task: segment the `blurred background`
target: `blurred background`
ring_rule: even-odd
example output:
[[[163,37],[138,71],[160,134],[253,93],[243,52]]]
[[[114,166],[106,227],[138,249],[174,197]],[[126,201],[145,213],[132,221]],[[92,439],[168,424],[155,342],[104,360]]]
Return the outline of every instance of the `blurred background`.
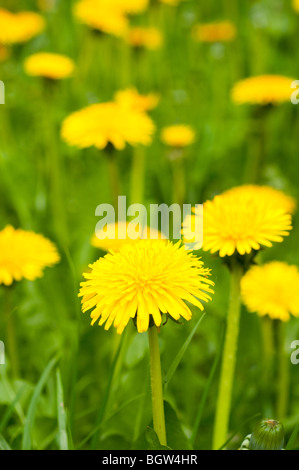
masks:
[[[93,103],[111,101],[117,91],[135,86],[140,94],[157,93],[160,98],[158,106],[150,112],[156,128],[152,144],[142,149],[145,165],[144,204],[173,203],[175,195],[175,171],[168,147],[160,138],[162,128],[175,124],[190,125],[195,131],[195,142],[184,149],[180,170],[185,176],[184,203],[202,203],[229,188],[250,182],[250,163],[263,148],[264,166],[257,182],[275,187],[299,200],[298,167],[299,106],[286,102],[262,112],[250,106],[237,106],[231,98],[231,89],[240,79],[256,75],[276,74],[299,79],[299,17],[290,0],[189,0],[172,3],[152,1],[143,12],[127,16],[130,26],[156,27],[162,38],[157,47],[134,47],[121,37],[96,30],[80,23],[73,13],[74,0],[0,1],[0,6],[13,12],[28,10],[39,13],[45,20],[45,30],[26,42],[0,47],[0,79],[5,83],[5,104],[0,107],[0,230],[8,224],[45,235],[56,244],[61,255],[61,263],[45,271],[44,277],[34,282],[22,281],[13,285],[12,308],[19,355],[19,371],[17,377],[12,375],[8,356],[6,366],[0,366],[0,433],[12,448],[19,449],[24,441],[25,420],[37,385],[52,358],[59,355],[59,370],[66,411],[69,448],[127,449],[146,448],[144,432],[151,420],[151,406],[146,335],[130,335],[121,351],[122,361],[114,363],[118,344],[114,332],[90,326],[89,315],[83,316],[77,295],[83,272],[89,264],[105,253],[90,244],[96,223],[95,210],[98,205],[112,201],[105,160],[96,148],[79,150],[66,144],[60,137],[61,122],[71,113]],[[207,266],[213,269],[215,295],[180,364],[166,391],[172,448],[210,449],[211,445],[219,372],[217,358],[223,335],[228,302],[229,272],[218,257],[200,253]],[[249,431],[256,416],[274,418],[277,383],[274,366],[273,380],[265,394],[262,384],[262,344],[260,319],[243,308],[231,427],[235,436],[230,445],[236,450]],[[38,449],[59,449],[57,405],[57,376],[52,368],[40,392],[30,424],[32,447]],[[24,67],[25,58],[42,50],[66,55],[75,61],[75,73],[70,79],[54,81],[26,75]],[[166,372],[198,320],[200,313],[194,310],[194,320],[181,326],[170,321],[161,336],[162,369]],[[296,214],[292,234],[286,240],[261,254],[261,261],[281,260],[299,265],[298,234],[298,214]],[[229,20],[237,30],[232,40],[199,40],[194,32],[197,24]],[[299,395],[298,366],[290,364],[290,388],[287,414],[283,421],[288,436],[299,421]],[[132,196],[132,162],[137,151],[129,145],[117,155],[122,195]],[[286,348],[299,337],[299,321],[293,318],[287,325]],[[0,340],[4,339],[5,326],[0,314]],[[56,176],[51,173],[51,161],[57,157]],[[4,286],[0,286],[0,303],[4,303]],[[60,197],[53,207],[53,193]],[[262,125],[263,141],[259,138]]]

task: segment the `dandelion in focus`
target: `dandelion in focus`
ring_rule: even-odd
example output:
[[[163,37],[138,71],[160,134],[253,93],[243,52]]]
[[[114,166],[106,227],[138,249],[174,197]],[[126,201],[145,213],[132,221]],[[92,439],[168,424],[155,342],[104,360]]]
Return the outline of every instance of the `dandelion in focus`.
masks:
[[[211,300],[213,283],[209,278],[211,274],[210,270],[206,268],[201,260],[186,250],[180,243],[176,244],[155,240],[141,240],[132,245],[123,245],[118,253],[111,252],[90,266],[91,272],[83,274],[86,280],[82,282],[79,295],[82,299],[82,308],[83,312],[91,310],[92,325],[97,322],[108,330],[112,325],[117,329],[117,333],[122,334],[129,321],[133,319],[139,333],[148,331],[150,354],[153,418],[154,428],[162,445],[167,446],[164,410],[161,365],[158,338],[158,330],[161,326],[163,314],[179,321],[181,317],[188,321],[192,319],[192,313],[186,301],[203,311],[205,303]]]

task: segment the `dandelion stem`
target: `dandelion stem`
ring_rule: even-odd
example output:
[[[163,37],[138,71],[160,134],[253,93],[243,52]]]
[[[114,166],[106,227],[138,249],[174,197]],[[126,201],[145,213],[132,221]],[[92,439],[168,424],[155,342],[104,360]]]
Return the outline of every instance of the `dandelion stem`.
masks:
[[[120,196],[120,184],[118,168],[117,164],[116,155],[114,149],[110,151],[108,148],[105,152],[108,169],[109,179],[113,202],[114,207],[116,212],[117,212],[118,204],[118,196]]]
[[[144,197],[144,183],[145,161],[145,151],[143,147],[139,146],[134,148],[133,153],[133,157],[131,175],[131,204],[142,204]]]
[[[273,378],[273,370],[274,348],[273,322],[270,318],[266,317],[262,317],[260,320],[261,324],[262,340],[263,345],[262,356],[262,387],[264,399],[264,414],[267,416],[271,416],[273,412],[272,413],[272,409],[269,390],[269,385]]]
[[[157,328],[154,326],[149,328],[148,333],[149,341],[150,361],[151,381],[152,401],[153,421],[154,429],[159,439],[161,445],[165,446],[167,445],[166,436],[165,420],[163,396],[162,378],[160,354],[159,348],[158,335]]]
[[[286,354],[285,349],[285,322],[280,321],[278,325],[278,348],[279,354],[279,376],[278,385],[279,383],[278,392],[277,411],[277,415],[279,420],[284,420],[287,413],[288,408],[289,392],[289,384],[290,380],[289,369],[289,359]]]
[[[229,308],[227,320],[227,325],[222,364],[220,383],[217,405],[213,441],[213,450],[220,449],[226,441],[229,427],[229,422],[231,407],[234,376],[238,343],[240,314],[241,310],[240,289],[240,285],[243,272],[242,266],[236,262],[232,267]]]
[[[14,320],[12,315],[11,306],[11,299],[12,287],[4,287],[4,313],[6,325],[6,342],[8,354],[10,360],[12,373],[13,377],[17,377],[19,373],[19,360],[17,346],[15,329]]]

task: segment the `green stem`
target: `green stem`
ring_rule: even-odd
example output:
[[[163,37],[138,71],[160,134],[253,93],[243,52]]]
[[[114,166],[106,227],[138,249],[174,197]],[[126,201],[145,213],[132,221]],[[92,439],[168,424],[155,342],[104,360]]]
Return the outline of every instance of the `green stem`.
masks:
[[[144,197],[144,184],[145,162],[145,149],[140,146],[134,148],[133,153],[133,157],[131,175],[131,204],[142,204]]]
[[[262,355],[262,386],[264,401],[264,416],[272,416],[271,395],[269,392],[269,383],[272,383],[273,377],[273,370],[274,348],[274,340],[273,321],[268,317],[263,317],[259,319],[261,323],[262,341],[263,346]]]
[[[243,267],[236,262],[232,267],[231,276],[230,298],[226,333],[223,356],[219,391],[217,405],[213,441],[213,449],[216,450],[220,449],[226,441],[229,427],[229,423],[232,399],[232,394],[235,370],[238,342],[241,306],[240,287],[241,280],[243,273]]]
[[[117,213],[118,203],[118,197],[121,195],[120,190],[120,181],[118,168],[117,163],[116,154],[113,148],[110,152],[109,148],[107,151],[105,151],[108,170],[109,181],[111,190],[113,203],[115,210],[116,214]]]
[[[148,333],[149,342],[150,360],[151,383],[152,399],[152,403],[153,421],[154,429],[159,439],[161,445],[167,446],[166,434],[165,419],[164,409],[163,392],[162,379],[161,364],[157,328],[154,326],[149,328]]]
[[[288,409],[289,393],[290,374],[289,363],[289,359],[286,353],[285,348],[285,322],[280,321],[278,325],[278,334],[279,368],[278,393],[277,408],[277,416],[279,420],[283,421],[287,414]]]
[[[11,306],[11,299],[12,287],[4,287],[4,314],[6,325],[6,338],[5,343],[7,348],[8,356],[10,360],[12,375],[13,377],[17,377],[19,374],[19,358],[17,346],[15,327],[12,309]]]

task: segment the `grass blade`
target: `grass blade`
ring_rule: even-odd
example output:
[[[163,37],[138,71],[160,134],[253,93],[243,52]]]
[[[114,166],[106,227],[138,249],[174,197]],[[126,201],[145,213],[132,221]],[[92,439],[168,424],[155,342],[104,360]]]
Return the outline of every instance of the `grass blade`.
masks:
[[[179,351],[171,365],[169,369],[164,378],[164,390],[166,389],[176,370],[183,357],[191,342],[200,324],[204,318],[206,314],[204,313],[198,321],[194,327],[186,340]]]
[[[289,440],[287,445],[286,446],[286,450],[292,450],[295,444],[296,439],[299,433],[299,424],[298,422]]]
[[[52,359],[44,370],[34,390],[29,406],[27,414],[25,421],[24,430],[22,441],[22,450],[31,450],[31,430],[33,427],[36,409],[39,397],[46,382],[53,368],[57,362],[58,358],[56,357]]]
[[[57,415],[58,419],[59,437],[59,446],[60,450],[69,450],[68,442],[67,429],[67,421],[65,409],[64,404],[64,398],[63,389],[60,370],[58,368],[56,371],[57,397]]]
[[[0,434],[0,450],[12,450],[7,442],[4,437]]]

